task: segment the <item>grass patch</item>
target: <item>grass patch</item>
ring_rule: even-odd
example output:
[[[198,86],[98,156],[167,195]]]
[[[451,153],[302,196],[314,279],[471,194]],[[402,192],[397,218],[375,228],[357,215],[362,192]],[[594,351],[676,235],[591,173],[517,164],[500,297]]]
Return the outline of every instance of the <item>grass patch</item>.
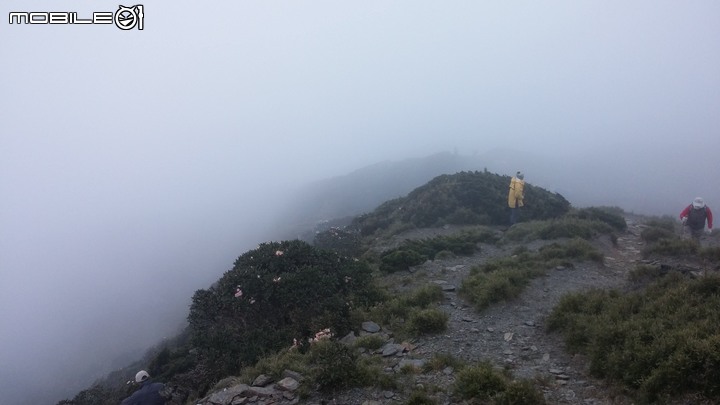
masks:
[[[443,353],[435,353],[429,361],[425,363],[424,368],[424,372],[435,371],[441,371],[448,367],[450,367],[456,370],[463,368],[466,365],[462,361],[456,358],[449,354]]]
[[[328,339],[317,342],[312,345],[308,354],[308,362],[311,366],[310,373],[314,381],[318,386],[320,390],[327,390],[343,388],[355,385],[358,380],[359,372],[357,362],[357,353],[347,346],[336,341],[332,341]]]
[[[308,370],[307,363],[304,355],[297,350],[285,349],[273,355],[263,357],[252,366],[246,367],[242,370],[239,378],[243,383],[250,384],[258,375],[263,374],[270,376],[276,379],[280,378],[284,370],[292,370],[305,374]]]
[[[611,234],[617,231],[625,231],[628,227],[622,215],[617,213],[610,209],[592,207],[572,210],[561,218],[539,221],[534,221],[516,224],[507,231],[503,238],[508,241],[525,242],[539,239],[546,240],[561,238],[575,238],[590,239],[599,234]]]
[[[720,262],[720,247],[707,247],[701,249],[700,254],[701,257],[707,260],[715,262]]]
[[[498,259],[479,267],[472,268],[470,274],[463,282],[459,290],[461,296],[471,302],[478,311],[482,310],[494,303],[515,298],[519,295],[533,278],[544,275],[546,270],[561,265],[572,267],[572,260],[590,260],[602,262],[603,256],[585,240],[579,239],[574,239],[563,245],[555,243],[544,247],[534,254],[525,251],[515,256]]]
[[[409,399],[403,404],[408,405],[436,405],[437,401],[434,400],[427,395],[424,391],[414,390],[410,395]]]
[[[506,375],[493,369],[492,365],[486,361],[476,365],[465,368],[458,373],[456,382],[453,386],[453,394],[461,399],[472,403],[495,404],[545,404],[544,396],[537,390],[531,382],[525,380],[521,381],[511,381]]]
[[[659,241],[662,239],[677,239],[678,237],[676,230],[676,222],[673,217],[666,216],[661,217],[655,217],[648,220],[643,224],[647,227],[641,232],[641,237],[645,242],[654,243]]]
[[[627,277],[630,282],[641,285],[646,285],[660,278],[668,273],[668,270],[657,266],[639,265],[629,272],[628,273]]]
[[[689,394],[698,394],[713,400],[720,400],[720,299],[720,277],[715,276],[689,280],[674,271],[656,280],[645,291],[622,294],[616,291],[595,291],[565,296],[547,319],[550,331],[560,331],[564,336],[566,345],[571,351],[586,353],[591,361],[590,370],[594,375],[616,381],[635,391],[640,402],[652,402]],[[645,267],[639,270],[638,274],[653,274]]]
[[[380,270],[388,273],[406,270],[410,267],[421,264],[428,260],[434,260],[438,258],[446,258],[458,255],[471,255],[478,251],[477,243],[495,243],[499,239],[495,232],[485,227],[477,227],[472,229],[459,232],[453,235],[417,240],[406,240],[397,248],[389,250],[380,256]]]
[[[360,315],[364,319],[372,319],[389,328],[400,338],[416,337],[420,335],[440,332],[445,330],[447,323],[447,315],[433,306],[443,299],[444,295],[440,286],[436,284],[429,284],[405,294],[389,298]]]
[[[445,331],[447,328],[447,323],[450,316],[445,312],[436,308],[432,308],[412,312],[408,320],[408,329],[416,335],[422,335],[438,333]]]
[[[652,243],[657,242],[662,239],[670,239],[677,238],[677,235],[672,231],[663,228],[655,227],[650,227],[645,229],[641,233],[641,237],[644,241]]]
[[[700,247],[697,241],[690,239],[686,240],[678,239],[660,239],[655,243],[643,249],[642,253],[643,257],[656,256],[670,256],[674,257],[695,255],[699,252]]]
[[[648,220],[644,223],[647,227],[663,229],[670,232],[675,232],[676,228],[676,221],[674,217],[666,216],[660,217],[655,217]]]
[[[359,348],[364,348],[370,350],[377,350],[381,348],[387,341],[381,336],[374,334],[369,335],[361,336],[356,339],[354,343],[354,347]]]

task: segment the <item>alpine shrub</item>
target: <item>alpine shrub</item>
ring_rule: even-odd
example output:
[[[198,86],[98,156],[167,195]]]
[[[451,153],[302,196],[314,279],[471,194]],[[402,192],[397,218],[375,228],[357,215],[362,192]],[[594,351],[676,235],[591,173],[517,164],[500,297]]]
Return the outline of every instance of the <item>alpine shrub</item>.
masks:
[[[427,258],[413,250],[395,250],[381,256],[380,270],[386,272],[390,273],[407,270],[412,266],[422,264]]]
[[[590,370],[594,375],[615,381],[634,391],[641,402],[663,402],[686,395],[699,395],[713,402],[720,400],[720,314],[717,310],[720,305],[720,277],[708,276],[691,280],[676,272],[669,272],[641,291],[627,293],[598,291],[583,292],[564,297],[548,319],[548,329],[561,331],[570,350],[588,354]],[[647,272],[649,268],[645,267],[640,271]]]
[[[311,372],[314,380],[318,385],[321,390],[337,389],[353,385],[357,379],[358,372],[356,361],[356,356],[352,349],[345,345],[336,341],[326,340],[322,340],[311,345],[309,361],[312,366]]]
[[[249,251],[238,258],[232,270],[226,272],[214,286],[207,290],[198,290],[193,297],[189,318],[192,342],[211,370],[219,375],[235,374],[242,366],[253,363],[260,357],[291,345],[294,339],[303,344],[319,330],[330,328],[335,334],[343,334],[352,329],[349,323],[351,310],[368,306],[376,302],[379,296],[371,279],[371,270],[364,262],[351,259],[334,252],[317,249],[302,241],[262,243],[257,249]]]
[[[433,308],[434,309],[424,309],[411,313],[409,320],[409,328],[418,335],[438,333],[445,331],[447,327],[447,322],[449,318],[448,314],[442,310]]]

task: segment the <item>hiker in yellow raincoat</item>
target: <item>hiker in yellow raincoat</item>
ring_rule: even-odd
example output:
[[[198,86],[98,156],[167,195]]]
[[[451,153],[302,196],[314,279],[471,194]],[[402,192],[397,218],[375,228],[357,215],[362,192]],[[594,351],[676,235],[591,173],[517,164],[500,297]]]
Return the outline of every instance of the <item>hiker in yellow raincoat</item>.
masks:
[[[508,200],[508,204],[511,210],[510,219],[510,226],[516,223],[518,219],[518,208],[523,207],[524,191],[524,176],[522,172],[518,171],[515,177],[512,178],[509,188]]]

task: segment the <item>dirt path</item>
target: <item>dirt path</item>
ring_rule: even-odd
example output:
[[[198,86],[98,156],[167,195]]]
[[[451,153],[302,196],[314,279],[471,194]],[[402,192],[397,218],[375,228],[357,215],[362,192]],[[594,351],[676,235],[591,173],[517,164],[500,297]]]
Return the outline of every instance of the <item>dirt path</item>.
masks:
[[[499,367],[509,369],[515,377],[531,379],[541,382],[548,404],[630,404],[630,400],[617,393],[620,392],[587,375],[587,361],[580,355],[566,353],[561,336],[545,332],[545,319],[564,294],[596,288],[623,288],[627,274],[639,260],[643,243],[640,238],[641,225],[628,218],[628,231],[618,237],[615,247],[607,237],[594,242],[605,256],[604,264],[587,262],[579,263],[572,269],[557,268],[549,271],[546,276],[533,280],[520,297],[510,302],[497,304],[482,312],[477,312],[459,297],[453,287],[459,287],[473,266],[485,263],[491,258],[509,255],[515,246],[500,248],[488,245],[477,255],[449,260],[429,262],[414,269],[413,280],[430,281],[444,286],[447,300],[440,306],[451,315],[447,331],[442,335],[423,338],[415,342],[416,347],[409,355],[414,358],[430,358],[436,353],[445,353],[471,363],[487,360]],[[442,373],[419,374],[416,378],[418,384],[448,387],[454,380],[454,373],[446,370]],[[527,247],[533,251],[548,242],[534,242]],[[452,403],[449,397],[444,397],[444,403]]]

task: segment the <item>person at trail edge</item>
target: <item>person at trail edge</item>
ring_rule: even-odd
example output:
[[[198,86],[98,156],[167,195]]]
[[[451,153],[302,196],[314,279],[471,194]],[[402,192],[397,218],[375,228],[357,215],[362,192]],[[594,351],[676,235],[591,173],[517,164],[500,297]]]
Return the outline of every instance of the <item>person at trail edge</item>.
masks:
[[[140,370],[135,377],[135,382],[141,384],[140,388],[129,397],[122,401],[120,405],[163,405],[166,403],[166,399],[159,393],[164,388],[164,384],[160,383],[153,383],[150,378],[149,374],[144,370]]]
[[[683,226],[687,226],[690,230],[693,238],[698,239],[702,236],[703,230],[708,234],[712,233],[713,221],[712,212],[701,197],[698,197],[693,200],[692,204],[688,205],[680,214],[680,219],[682,222]],[[706,221],[707,223],[707,229],[705,229]]]
[[[509,188],[508,203],[511,210],[510,217],[510,225],[514,225],[518,220],[518,208],[523,207],[524,193],[524,176],[522,172],[518,171],[515,176],[511,180]]]

